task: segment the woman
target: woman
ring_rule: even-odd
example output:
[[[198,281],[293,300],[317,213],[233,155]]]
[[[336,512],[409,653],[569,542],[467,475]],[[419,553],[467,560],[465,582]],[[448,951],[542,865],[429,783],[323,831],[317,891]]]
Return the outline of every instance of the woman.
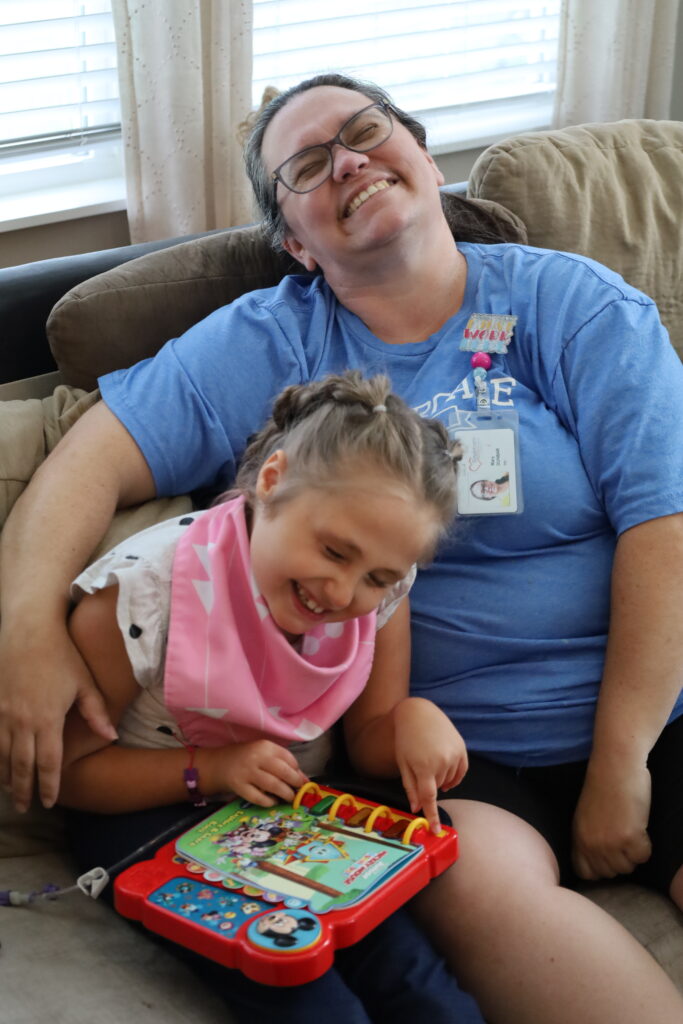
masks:
[[[683,1001],[655,962],[618,924],[559,880],[571,883],[571,828],[574,862],[581,877],[612,877],[647,861],[655,884],[683,907],[683,840],[663,818],[681,822],[680,807],[669,808],[668,761],[678,760],[683,649],[676,613],[683,595],[683,485],[681,424],[667,410],[680,404],[683,374],[651,302],[609,271],[580,258],[516,246],[456,245],[442,211],[438,188],[443,179],[424,146],[424,132],[377,88],[326,75],[279,96],[258,121],[248,148],[250,174],[272,235],[306,270],[323,272],[312,282],[295,278],[219,310],[145,364],[101,380],[104,401],[81,420],[38,476],[5,531],[3,609],[5,683],[0,758],[20,800],[27,801],[36,746],[48,769],[59,758],[54,723],[76,693],[90,692],[87,674],[62,635],[63,594],[118,505],[229,478],[252,431],[280,387],[350,365],[389,372],[396,390],[420,411],[466,429],[477,407],[470,354],[459,346],[474,317],[492,313],[514,326],[508,352],[494,356],[489,378],[503,380],[518,418],[524,513],[469,520],[442,557],[414,588],[413,692],[436,700],[461,730],[472,754],[466,783],[445,800],[462,837],[461,861],[421,900],[421,912],[493,1023],[680,1021]],[[29,559],[41,565],[42,639],[72,671],[66,682],[29,673],[22,654],[28,629],[21,612],[38,601]],[[70,498],[80,481],[94,498],[77,518]],[[56,553],[50,541],[56,528],[69,538]],[[49,772],[43,798],[54,799]]]

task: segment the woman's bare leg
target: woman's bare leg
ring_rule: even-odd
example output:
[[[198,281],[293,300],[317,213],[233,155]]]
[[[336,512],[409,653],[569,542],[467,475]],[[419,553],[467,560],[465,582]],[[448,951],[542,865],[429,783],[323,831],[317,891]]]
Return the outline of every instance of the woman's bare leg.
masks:
[[[460,836],[460,859],[412,902],[424,928],[441,947],[461,984],[475,996],[487,1021],[497,1024],[638,1024],[654,1020],[661,1024],[680,1024],[683,1020],[683,996],[648,952],[614,919],[582,895],[559,886],[557,864],[551,849],[535,829],[508,812],[477,801],[448,801],[444,803]]]

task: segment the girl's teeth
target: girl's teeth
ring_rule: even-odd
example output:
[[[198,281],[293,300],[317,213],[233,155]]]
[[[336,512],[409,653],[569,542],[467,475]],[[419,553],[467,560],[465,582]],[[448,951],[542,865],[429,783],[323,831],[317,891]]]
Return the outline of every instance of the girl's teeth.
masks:
[[[313,602],[304,592],[299,584],[296,584],[297,593],[302,603],[308,609],[316,614],[320,614],[325,610]]]

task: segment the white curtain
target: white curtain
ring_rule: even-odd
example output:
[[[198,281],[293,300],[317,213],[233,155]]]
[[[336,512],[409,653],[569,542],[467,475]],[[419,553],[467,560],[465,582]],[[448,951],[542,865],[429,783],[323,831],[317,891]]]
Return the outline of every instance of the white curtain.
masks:
[[[237,127],[251,109],[252,37],[251,0],[112,0],[117,44],[130,232],[132,242],[159,239],[244,223],[251,219],[252,210],[249,185],[244,172]]]
[[[558,80],[553,123],[554,127],[591,122],[606,122],[629,118],[669,119],[675,49],[676,26],[679,0],[563,0],[558,61]]]

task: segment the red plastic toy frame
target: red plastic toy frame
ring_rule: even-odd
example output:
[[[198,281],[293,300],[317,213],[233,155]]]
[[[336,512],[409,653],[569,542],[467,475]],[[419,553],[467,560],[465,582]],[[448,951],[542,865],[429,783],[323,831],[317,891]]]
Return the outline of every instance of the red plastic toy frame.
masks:
[[[335,949],[354,944],[454,862],[458,855],[458,837],[454,829],[443,825],[439,836],[430,832],[426,820],[314,783],[309,783],[298,792],[294,806],[301,804],[309,809],[330,795],[337,798],[329,814],[345,821],[367,808],[371,809],[367,819],[376,834],[403,827],[403,840],[422,847],[422,852],[358,904],[315,917],[322,927],[320,937],[304,949],[269,950],[256,947],[247,936],[249,921],[242,922],[233,935],[218,934],[193,921],[150,901],[149,897],[168,881],[186,879],[200,880],[200,876],[178,861],[174,840],[164,845],[151,860],[138,862],[120,874],[115,882],[115,907],[122,915],[140,921],[145,927],[228,967],[238,969],[253,980],[272,985],[298,985],[314,980],[332,966]],[[285,904],[278,902],[263,910],[263,914],[285,909]],[[201,886],[211,889],[213,882],[201,880]],[[213,887],[225,894],[225,890],[219,885]]]

